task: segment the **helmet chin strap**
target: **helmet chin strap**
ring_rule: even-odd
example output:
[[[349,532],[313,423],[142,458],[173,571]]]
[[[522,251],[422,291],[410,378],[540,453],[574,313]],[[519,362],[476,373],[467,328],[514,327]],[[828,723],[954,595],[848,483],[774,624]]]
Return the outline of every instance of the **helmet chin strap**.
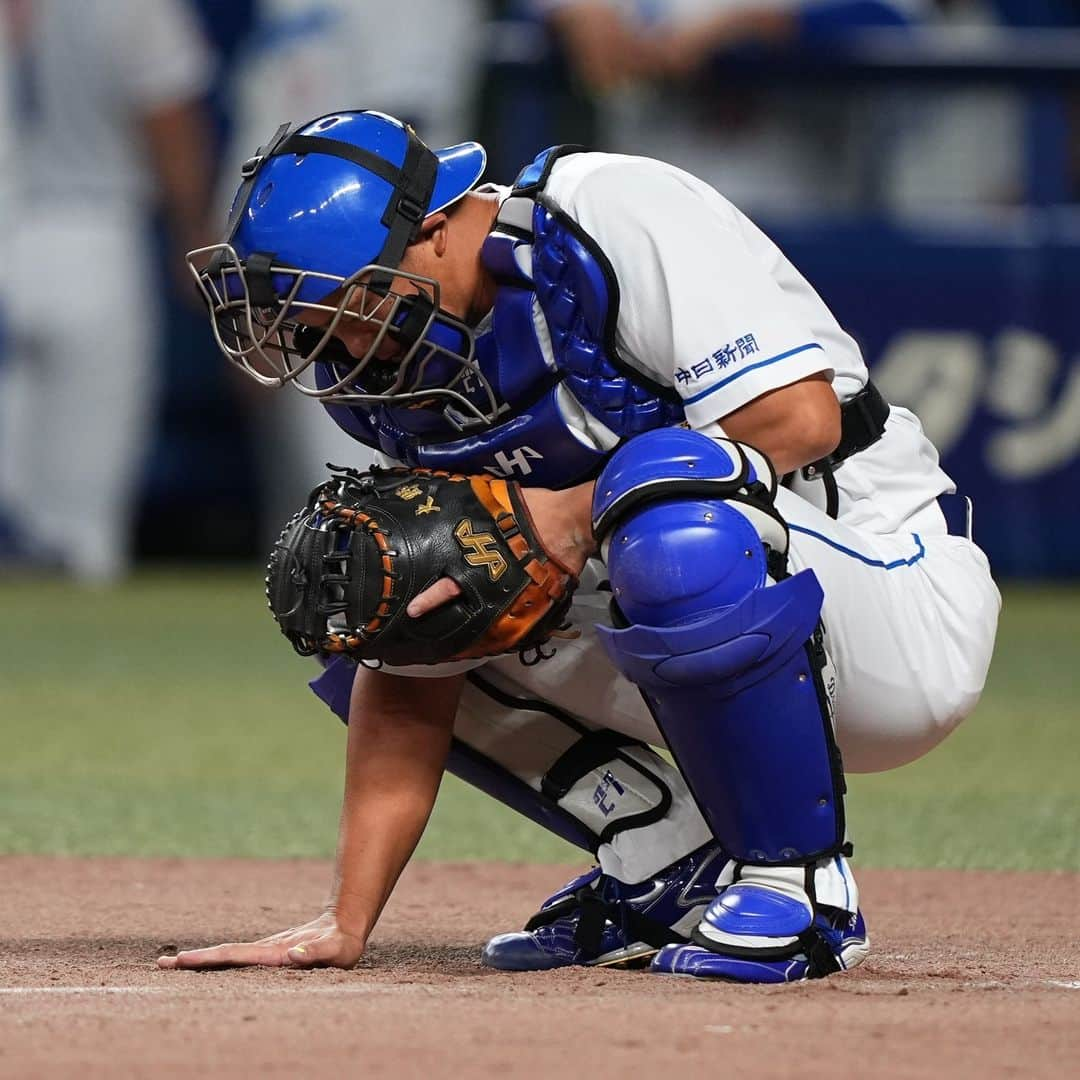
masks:
[[[417,292],[415,296],[410,296],[403,301],[406,312],[405,317],[400,324],[394,326],[395,337],[400,339],[407,352],[420,340],[429,324],[430,317],[436,310],[433,300],[425,292]]]

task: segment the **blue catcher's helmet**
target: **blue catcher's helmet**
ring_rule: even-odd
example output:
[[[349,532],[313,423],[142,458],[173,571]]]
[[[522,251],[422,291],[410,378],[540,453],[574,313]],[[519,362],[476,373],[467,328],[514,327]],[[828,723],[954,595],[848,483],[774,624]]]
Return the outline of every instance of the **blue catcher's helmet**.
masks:
[[[263,385],[291,385],[325,403],[347,405],[378,400],[401,404],[438,401],[460,425],[491,420],[495,400],[474,366],[472,330],[440,308],[439,282],[399,269],[405,250],[419,235],[424,218],[455,203],[476,185],[486,165],[486,151],[474,141],[432,152],[406,124],[376,111],[350,111],[327,115],[296,128],[285,125],[245,163],[223,243],[191,252],[187,260],[210,310],[216,339],[226,357]],[[360,321],[367,332],[363,356],[351,356],[334,333],[345,319]]]

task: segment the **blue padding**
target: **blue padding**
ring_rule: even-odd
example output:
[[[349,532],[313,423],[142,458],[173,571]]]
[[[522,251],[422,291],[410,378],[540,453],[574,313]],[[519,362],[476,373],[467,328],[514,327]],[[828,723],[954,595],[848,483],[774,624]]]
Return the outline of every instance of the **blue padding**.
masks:
[[[559,147],[551,146],[537,154],[533,161],[519,172],[514,182],[514,187],[519,188],[529,186],[538,182],[543,173],[552,152]]]
[[[734,859],[761,864],[801,864],[835,852],[843,842],[843,778],[821,678],[825,650],[816,640],[824,594],[811,570],[786,578],[783,566],[773,565],[763,535],[774,545],[786,540],[785,528],[762,484],[748,491],[753,473],[745,454],[737,445],[684,430],[662,430],[643,435],[616,451],[598,479],[593,509],[594,530],[603,540],[615,603],[628,629],[597,628],[614,666],[640,688],[712,832]]]
[[[696,619],[709,612],[725,609],[764,584],[767,577],[766,553],[755,529],[746,517],[721,500],[686,498],[649,505],[635,514],[627,528],[615,527],[608,556],[610,578],[619,591],[616,595],[622,613],[631,623],[655,626]]]
[[[344,723],[348,723],[350,696],[356,669],[355,664],[340,656],[329,660],[320,675],[309,682],[310,688]]]
[[[496,763],[455,738],[452,743],[445,767],[449,772],[570,843],[592,853],[596,851],[599,839],[569,814]],[[314,692],[344,723],[348,723],[350,695],[356,667],[342,656],[329,661],[324,671],[309,684]]]
[[[817,625],[824,594],[814,574],[809,570],[771,586],[751,590],[741,602],[678,626],[635,626],[619,630],[598,628],[611,661],[644,692],[655,718],[714,835],[735,859],[762,864],[806,863],[836,850],[843,841],[842,776],[831,735],[830,721],[819,700],[818,681],[806,646]],[[612,587],[620,588],[618,574],[612,570]]]
[[[813,914],[806,904],[774,890],[736,883],[728,888],[707,908],[703,918],[708,924],[725,933],[776,938],[795,937],[807,930],[813,920]]]
[[[622,446],[608,461],[596,484],[592,512],[594,526],[601,526],[619,504],[639,492],[671,488],[686,482],[714,482],[718,494],[732,492],[757,478],[751,466],[733,452],[733,444],[720,442],[694,431],[672,427],[646,432]]]
[[[531,406],[504,422],[486,431],[451,440],[417,445],[412,440],[404,439],[390,452],[410,465],[470,473],[492,472],[497,475],[509,475],[525,484],[561,489],[579,482],[598,467],[604,456],[602,451],[587,445],[569,432],[559,410],[556,388],[552,388]]]

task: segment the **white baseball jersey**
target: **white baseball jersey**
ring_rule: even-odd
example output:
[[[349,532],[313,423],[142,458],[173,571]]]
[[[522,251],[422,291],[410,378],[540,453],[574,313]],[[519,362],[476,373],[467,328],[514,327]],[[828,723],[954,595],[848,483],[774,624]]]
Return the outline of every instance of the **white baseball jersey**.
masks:
[[[8,27],[4,12],[0,9],[0,238],[9,238],[13,220],[16,185],[16,169],[19,159],[15,151],[16,143],[14,121],[15,106],[13,93],[14,81],[13,59]]]
[[[657,160],[600,154],[578,154],[558,160],[544,191],[598,242],[614,268],[621,294],[616,340],[624,361],[681,393],[689,426],[716,435],[715,422],[761,395],[819,372],[828,374],[840,402],[848,400],[864,387],[869,374],[856,342],[844,331],[816,292],[776,245],[735,206],[702,180]],[[894,406],[883,440],[843,464],[836,472],[842,521],[888,533],[916,516],[940,494],[954,490],[914,415]],[[794,489],[816,505],[825,506],[821,482],[798,480]]]
[[[199,97],[208,89],[214,65],[193,15],[183,0],[78,0],[34,0],[31,10],[29,47],[29,94],[31,110],[23,137],[27,152],[28,191],[36,199],[136,205],[147,202],[154,190],[135,117],[158,107]]]

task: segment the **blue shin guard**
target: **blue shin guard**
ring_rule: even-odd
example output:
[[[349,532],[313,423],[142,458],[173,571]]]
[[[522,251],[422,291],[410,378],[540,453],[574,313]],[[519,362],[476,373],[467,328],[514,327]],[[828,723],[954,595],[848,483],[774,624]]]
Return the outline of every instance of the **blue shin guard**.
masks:
[[[843,771],[834,737],[825,674],[828,663],[820,621],[823,593],[811,570],[790,577],[786,569],[787,527],[773,505],[776,481],[767,460],[751,448],[678,429],[664,429],[637,437],[614,455],[596,483],[594,529],[604,545],[613,590],[616,627],[601,634],[612,662],[640,688],[711,830],[733,860],[727,883],[693,935],[695,945],[665,949],[656,960],[657,969],[703,974],[702,968],[722,962],[699,956],[698,951],[733,961],[720,977],[766,982],[826,973],[844,966],[830,928],[856,914],[857,899],[840,884],[847,867],[838,857],[844,848]],[[817,900],[817,880],[824,880],[828,903]]]

